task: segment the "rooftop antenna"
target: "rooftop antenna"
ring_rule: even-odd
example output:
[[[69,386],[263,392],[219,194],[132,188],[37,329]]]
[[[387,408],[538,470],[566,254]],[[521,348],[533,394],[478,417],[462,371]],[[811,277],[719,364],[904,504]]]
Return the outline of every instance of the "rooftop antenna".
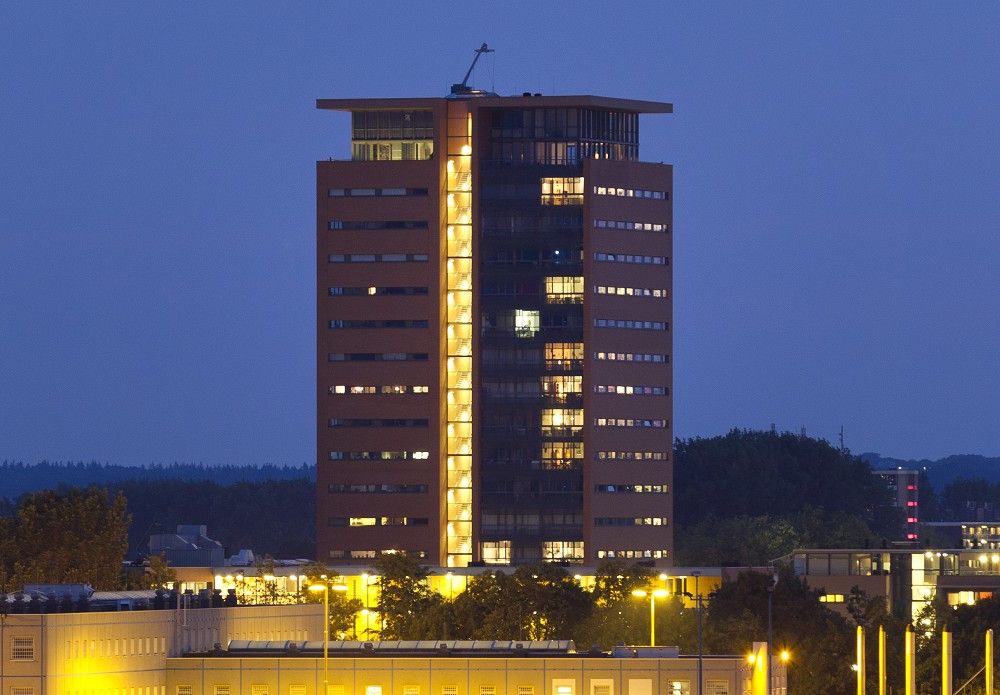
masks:
[[[463,96],[490,95],[491,93],[481,90],[470,88],[467,84],[472,72],[481,56],[486,53],[493,53],[495,49],[490,49],[485,41],[479,48],[475,49],[475,56],[461,83],[453,84],[451,87],[450,98],[458,98]]]

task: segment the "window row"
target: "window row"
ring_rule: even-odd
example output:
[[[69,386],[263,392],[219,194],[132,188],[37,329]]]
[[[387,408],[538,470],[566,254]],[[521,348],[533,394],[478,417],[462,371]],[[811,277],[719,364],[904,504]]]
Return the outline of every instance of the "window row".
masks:
[[[333,527],[356,527],[379,526],[428,526],[428,518],[408,517],[400,517],[373,516],[369,517],[328,517],[328,526]]]
[[[408,393],[419,394],[429,393],[429,386],[425,385],[335,385],[329,387],[329,393],[333,395],[351,394],[352,395],[362,395],[381,394],[385,395],[408,394]]]
[[[328,190],[328,197],[377,197],[412,196],[428,196],[428,188],[332,188]]]
[[[330,320],[328,325],[330,329],[365,329],[388,328],[427,328],[429,324],[427,320],[403,320]]]
[[[425,460],[429,458],[429,451],[331,451],[329,454],[329,460],[373,461],[402,460]]]
[[[600,361],[617,361],[634,362],[657,363],[669,363],[669,356],[664,354],[650,353],[610,352],[599,351],[594,353],[594,359]]]
[[[352,362],[387,361],[428,361],[429,353],[328,353],[328,361],[333,362],[347,361]]]
[[[381,263],[404,262],[426,262],[430,259],[428,254],[411,254],[392,253],[388,254],[330,254],[327,261],[332,264],[345,263]]]
[[[424,484],[330,484],[328,487],[328,492],[334,494],[424,494],[428,493],[429,489],[428,485]]]
[[[594,219],[594,227],[601,229],[611,229],[635,231],[664,232],[669,232],[669,225],[662,223],[656,223],[599,219]]]
[[[420,138],[429,139],[433,137],[433,112],[429,110],[362,110],[352,111],[352,140],[412,138]]]
[[[64,658],[69,659],[83,658],[140,656],[166,653],[166,637],[152,637],[79,640],[65,641]],[[33,658],[17,659],[12,651],[12,660],[33,660]],[[32,639],[30,638],[13,638],[17,639]]]
[[[545,205],[583,205],[584,183],[583,177],[542,177],[541,182],[540,204]]]
[[[426,418],[405,418],[383,419],[361,418],[331,418],[328,422],[329,428],[358,427],[356,428],[387,427],[419,427],[423,428],[429,426],[429,420]]]
[[[669,485],[665,484],[600,484],[595,486],[595,492],[600,493],[636,493],[641,494],[645,493],[654,494],[664,494],[669,492]]]
[[[668,387],[656,386],[626,385],[596,385],[593,390],[597,393],[605,394],[628,395],[641,395],[660,396],[667,395],[669,391]]]
[[[428,294],[428,287],[380,287],[371,286],[367,287],[329,287],[328,292],[329,296],[423,296]]]
[[[372,230],[395,229],[428,229],[429,225],[428,221],[356,221],[330,220],[327,227],[331,230]]]
[[[602,186],[594,186],[593,191],[595,195],[604,195],[621,197],[640,198],[659,200],[669,199],[669,193],[664,191],[649,190],[643,189],[622,188]]]
[[[397,161],[430,160],[433,155],[433,140],[390,140],[388,141],[364,142],[352,141],[352,161]]]
[[[649,461],[659,461],[668,460],[668,456],[665,452],[657,451],[599,451],[595,454],[597,460]]]
[[[392,550],[358,549],[352,549],[344,550],[338,549],[329,551],[329,557],[332,559],[342,559],[346,558],[355,559],[375,559],[383,555],[393,555],[399,553],[404,553],[409,556],[422,559],[428,557],[428,551],[420,549]],[[329,694],[333,695],[335,686],[329,686]]]
[[[594,252],[594,260],[602,262],[617,262],[631,264],[666,265],[669,260],[663,256],[653,256],[616,253]]]
[[[663,298],[668,296],[668,289],[612,286],[595,285],[593,288],[594,294],[601,295]]]
[[[668,521],[667,517],[598,517],[594,519],[594,525],[600,527],[625,527],[648,526],[664,526],[668,525]]]
[[[662,559],[667,558],[671,555],[669,549],[632,549],[618,550],[600,549],[595,552],[598,559]]]
[[[669,330],[669,323],[660,321],[648,321],[617,319],[594,319],[594,327],[609,328],[647,330]]]
[[[669,421],[662,419],[619,418],[595,418],[594,422],[595,426],[602,427],[618,427],[641,428],[664,428],[669,425]]]

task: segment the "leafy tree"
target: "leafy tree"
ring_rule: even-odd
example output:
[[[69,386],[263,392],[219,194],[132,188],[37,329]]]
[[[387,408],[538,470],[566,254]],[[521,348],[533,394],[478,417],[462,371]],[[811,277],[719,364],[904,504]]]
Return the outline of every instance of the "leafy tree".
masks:
[[[148,558],[145,576],[147,588],[158,589],[164,589],[168,588],[168,584],[173,585],[177,580],[177,574],[175,570],[170,567],[164,553],[153,555]]]
[[[421,616],[432,611],[438,611],[443,598],[431,590],[427,582],[430,570],[421,564],[417,558],[405,553],[394,553],[381,555],[373,565],[372,572],[378,576],[379,594],[378,609],[382,619],[381,639],[397,640],[434,639],[427,636],[428,625],[421,622]]]
[[[594,606],[588,618],[579,623],[573,637],[580,649],[594,645],[606,650],[617,643],[634,644],[644,643],[648,631],[647,602],[638,600],[631,594],[634,590],[652,588],[652,573],[648,567],[632,564],[619,560],[602,561],[597,568],[594,587],[590,595]],[[665,610],[662,600],[657,610],[658,623],[662,622]]]
[[[347,598],[343,592],[329,590],[328,598],[329,610],[329,634],[335,639],[356,639],[362,636],[355,634],[356,616],[364,608],[360,600]],[[301,567],[302,578],[300,593],[292,599],[304,603],[323,603],[325,593],[310,591],[308,587],[328,583],[333,584],[340,575],[320,563],[314,562]]]
[[[63,493],[47,491],[26,495],[20,499],[15,517],[5,522],[9,551],[0,556],[0,562],[4,567],[0,575],[6,583],[5,590],[27,583],[87,583],[99,590],[116,589],[121,585],[121,570],[127,547],[127,534],[130,518],[126,510],[126,499],[120,494],[112,496],[96,487],[85,490],[74,489]]]
[[[835,695],[852,693],[851,672],[848,666],[854,659],[851,627],[844,618],[828,609],[818,601],[818,592],[810,589],[803,581],[786,572],[781,575],[773,593],[773,629],[774,649],[788,649],[793,656],[789,669],[789,691],[809,695]],[[767,625],[768,588],[773,582],[771,574],[744,572],[734,581],[726,582],[710,597],[705,618],[705,643],[707,653],[746,654],[754,641],[766,641]]]

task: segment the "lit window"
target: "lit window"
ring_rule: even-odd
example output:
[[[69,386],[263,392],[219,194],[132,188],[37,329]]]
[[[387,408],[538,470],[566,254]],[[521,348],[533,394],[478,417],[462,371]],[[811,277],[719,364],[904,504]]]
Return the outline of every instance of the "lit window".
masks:
[[[543,545],[543,560],[547,562],[558,562],[562,561],[573,562],[582,562],[585,556],[584,551],[584,543],[580,541],[545,541]]]
[[[578,343],[545,343],[545,365],[548,370],[570,369],[579,368],[582,363],[584,351],[582,342]]]
[[[521,338],[532,337],[539,331],[540,325],[540,312],[536,310],[530,310],[516,309],[514,315],[514,325],[515,335]]]
[[[569,469],[580,466],[580,461],[584,458],[584,444],[580,442],[546,441],[542,443],[541,458],[542,468],[552,470]]]
[[[546,302],[556,304],[583,303],[584,285],[583,277],[575,276],[556,276],[554,277],[546,277],[545,281],[546,297]]]
[[[482,543],[482,559],[485,564],[510,564],[511,550],[511,541],[507,540],[499,541],[486,541]]]
[[[542,410],[541,416],[542,434],[550,436],[566,436],[579,433],[583,425],[583,409],[546,408]]]
[[[360,526],[376,526],[376,517],[350,517],[349,521],[349,525],[353,527]]]
[[[552,401],[562,403],[566,403],[574,396],[582,393],[582,376],[576,375],[567,375],[563,376],[543,376],[541,382],[541,387],[542,393]]]
[[[541,192],[540,201],[542,205],[583,205],[584,181],[583,177],[543,177],[541,181]]]

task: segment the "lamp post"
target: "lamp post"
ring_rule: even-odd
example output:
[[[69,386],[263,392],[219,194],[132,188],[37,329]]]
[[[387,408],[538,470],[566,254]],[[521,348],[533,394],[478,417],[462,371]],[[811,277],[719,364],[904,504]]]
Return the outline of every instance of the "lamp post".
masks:
[[[698,653],[698,695],[703,695],[703,619],[702,615],[703,611],[703,604],[699,584],[701,572],[697,570],[690,572],[695,578],[695,591],[698,621],[697,621]]]
[[[779,578],[778,572],[774,572],[772,580],[767,589],[768,593],[768,632],[767,636],[768,662],[767,684],[768,692],[772,691],[773,650],[772,643],[773,639],[772,632],[772,609],[773,597]]]
[[[309,591],[314,592],[323,592],[324,602],[324,633],[323,637],[324,683],[324,688],[323,695],[327,695],[328,691],[329,638],[330,621],[329,600],[329,593],[331,586],[324,576],[324,580],[322,584],[313,584],[309,586]],[[348,589],[346,585],[338,584],[332,587],[334,591],[342,592],[346,592]]]
[[[639,598],[644,598],[648,596],[650,600],[650,646],[655,646],[655,599],[665,597],[669,595],[667,589],[650,589],[649,591],[638,589],[632,591],[632,595]]]

